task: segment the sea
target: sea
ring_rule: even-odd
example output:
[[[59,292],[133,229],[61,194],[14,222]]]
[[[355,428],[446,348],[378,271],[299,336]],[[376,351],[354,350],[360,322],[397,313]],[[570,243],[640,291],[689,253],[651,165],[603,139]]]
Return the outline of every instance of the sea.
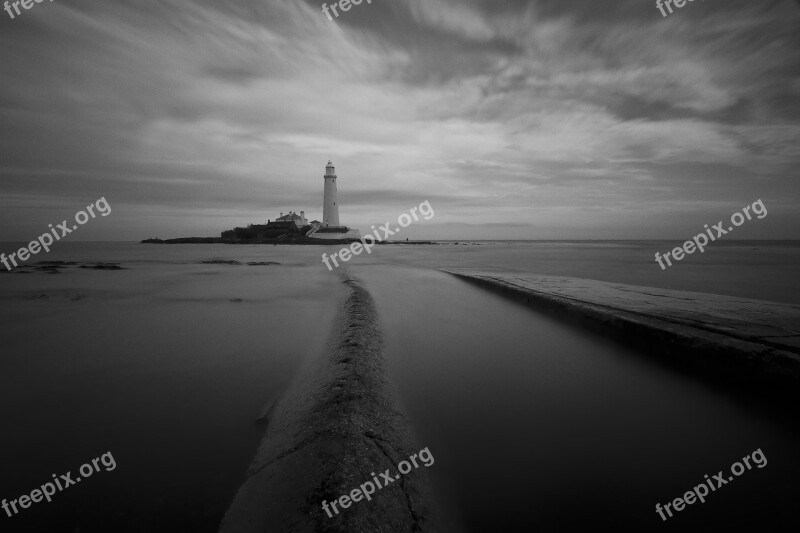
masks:
[[[653,257],[680,245],[671,241],[454,241],[381,245],[342,264],[374,297],[385,335],[388,374],[421,447],[428,447],[436,462],[428,468],[448,531],[564,531],[592,527],[642,531],[671,526],[685,530],[791,524],[800,467],[800,433],[779,408],[663,366],[619,340],[580,329],[476,287],[439,270],[453,267],[545,274],[800,304],[800,241],[719,241],[662,271]],[[336,269],[328,271],[320,256],[337,252],[340,246],[221,245],[166,245],[123,242],[60,242],[50,253],[37,255],[26,268],[0,273],[0,421],[0,499],[13,500],[68,472],[77,477],[82,465],[109,453],[117,467],[100,471],[15,514],[0,510],[0,531],[215,532],[266,430],[262,415],[303,366],[323,352],[345,290]],[[664,523],[654,508],[669,502],[759,448],[769,464],[749,471]],[[11,253],[25,243],[0,243],[0,252]]]

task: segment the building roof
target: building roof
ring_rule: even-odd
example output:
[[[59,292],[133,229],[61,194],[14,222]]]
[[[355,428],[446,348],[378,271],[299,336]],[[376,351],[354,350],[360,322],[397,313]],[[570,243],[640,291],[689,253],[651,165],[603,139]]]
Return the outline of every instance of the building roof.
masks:
[[[276,221],[284,221],[301,220],[301,216],[296,213],[290,212],[289,214],[276,218]]]

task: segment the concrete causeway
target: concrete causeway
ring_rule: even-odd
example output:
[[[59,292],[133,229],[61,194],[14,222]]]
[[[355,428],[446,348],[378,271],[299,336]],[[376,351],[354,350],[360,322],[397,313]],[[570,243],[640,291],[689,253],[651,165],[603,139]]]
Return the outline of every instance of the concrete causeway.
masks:
[[[585,279],[477,269],[441,269],[446,272],[513,297],[531,306],[567,316],[602,331],[651,347],[655,346],[681,363],[716,374],[733,374],[738,381],[797,383],[800,379],[800,306],[784,303],[746,299],[738,297],[636,286]]]
[[[370,500],[360,500],[328,516],[322,507],[323,501],[334,501],[372,479],[380,472],[396,473],[398,463],[422,448],[414,439],[407,419],[401,411],[384,367],[383,334],[372,297],[354,278],[340,274],[349,292],[330,337],[327,352],[310,362],[284,394],[263,417],[269,422],[265,437],[247,473],[247,478],[235,497],[220,527],[220,533],[293,532],[398,532],[402,531],[431,532],[440,530],[432,490],[424,468],[417,468],[374,493]]]

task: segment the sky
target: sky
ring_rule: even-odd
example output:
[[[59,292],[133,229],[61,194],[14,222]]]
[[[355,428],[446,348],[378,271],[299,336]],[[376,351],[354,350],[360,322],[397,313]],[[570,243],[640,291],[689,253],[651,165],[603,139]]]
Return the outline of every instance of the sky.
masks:
[[[37,4],[13,17],[0,10],[0,241],[28,241],[103,196],[112,208],[112,215],[87,222],[73,240],[138,240],[151,237],[216,236],[226,229],[273,219],[283,212],[304,210],[309,220],[321,219],[324,165],[332,158],[337,171],[341,222],[366,232],[428,200],[436,215],[404,230],[404,237],[438,239],[685,239],[761,198],[769,215],[736,228],[736,238],[800,239],[800,31],[800,3],[796,0],[696,0],[663,17],[652,0],[371,0],[329,19],[318,0],[58,0]]]

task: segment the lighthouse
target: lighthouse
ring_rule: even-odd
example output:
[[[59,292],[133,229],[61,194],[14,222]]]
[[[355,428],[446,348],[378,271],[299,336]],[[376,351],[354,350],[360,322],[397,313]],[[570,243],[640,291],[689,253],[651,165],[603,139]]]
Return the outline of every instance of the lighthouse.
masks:
[[[313,221],[311,225],[314,226],[305,236],[315,239],[342,240],[361,240],[359,229],[352,229],[344,225],[340,225],[338,200],[337,179],[333,163],[329,160],[326,167],[326,171],[324,176],[324,188],[323,211],[322,222]]]
[[[324,176],[324,192],[323,215],[322,227],[339,227],[339,214],[337,200],[337,186],[336,182],[337,178],[334,167],[331,161],[329,160],[326,167],[326,172]]]

